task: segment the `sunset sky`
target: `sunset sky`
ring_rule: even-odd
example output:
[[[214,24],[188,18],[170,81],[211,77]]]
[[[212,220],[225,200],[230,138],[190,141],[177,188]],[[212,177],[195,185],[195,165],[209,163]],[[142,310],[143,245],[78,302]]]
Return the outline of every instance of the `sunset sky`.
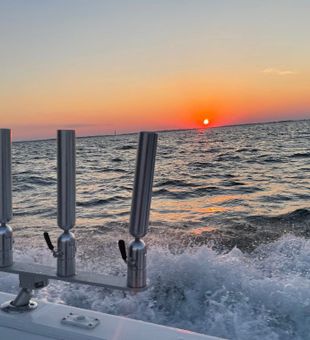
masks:
[[[212,126],[253,122],[310,118],[310,0],[218,0],[158,0],[154,1],[54,0],[0,0],[0,107],[1,127],[12,127],[14,139],[30,139],[54,137],[57,128],[75,128],[80,136],[132,131],[203,127],[203,120],[207,118]]]

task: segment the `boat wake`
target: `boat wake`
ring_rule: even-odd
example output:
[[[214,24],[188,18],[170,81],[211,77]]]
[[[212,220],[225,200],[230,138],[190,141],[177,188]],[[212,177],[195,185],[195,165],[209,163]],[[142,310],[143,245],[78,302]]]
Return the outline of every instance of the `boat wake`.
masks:
[[[310,270],[310,240],[292,235],[286,235],[272,243],[260,245],[252,253],[242,253],[237,247],[228,252],[220,254],[206,246],[188,249],[181,254],[172,254],[169,250],[157,247],[150,250],[148,270],[151,286],[147,291],[134,295],[97,288],[60,282],[51,282],[49,286],[39,292],[36,298],[124,316],[191,330],[231,339],[308,339],[310,332],[310,292],[309,288]],[[0,290],[17,293],[18,287],[17,276],[0,275]],[[18,254],[25,261],[37,260],[43,256],[36,251],[30,254]],[[93,264],[91,270],[106,272],[108,267],[99,267]],[[123,272],[127,271],[124,264]]]

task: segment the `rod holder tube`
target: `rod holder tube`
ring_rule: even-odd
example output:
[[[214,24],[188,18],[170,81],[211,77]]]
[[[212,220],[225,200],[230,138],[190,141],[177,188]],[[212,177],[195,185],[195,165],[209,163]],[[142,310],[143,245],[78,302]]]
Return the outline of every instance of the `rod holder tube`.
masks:
[[[150,132],[141,132],[139,139],[139,146],[137,154],[137,158],[133,193],[132,200],[130,222],[129,229],[130,233],[133,237],[138,238],[145,236],[148,230],[149,217],[152,194],[152,189],[154,172],[157,143],[157,134]]]
[[[57,139],[57,175],[58,203],[58,226],[63,230],[67,231],[74,227],[75,223],[76,194],[76,171],[75,140],[75,130],[58,130]]]
[[[76,169],[75,130],[58,130],[57,139],[57,176],[58,202],[58,226],[65,231],[58,237],[57,262],[57,276],[67,277],[75,275],[76,267],[75,262],[76,246],[74,234],[69,231],[75,225],[76,193]]]
[[[12,186],[11,163],[11,129],[0,129],[0,223],[4,224],[11,220],[12,216]]]
[[[11,162],[11,129],[0,129],[0,267],[5,267],[9,266],[13,264],[13,235],[11,227],[5,224],[10,221],[12,217],[12,185]]]

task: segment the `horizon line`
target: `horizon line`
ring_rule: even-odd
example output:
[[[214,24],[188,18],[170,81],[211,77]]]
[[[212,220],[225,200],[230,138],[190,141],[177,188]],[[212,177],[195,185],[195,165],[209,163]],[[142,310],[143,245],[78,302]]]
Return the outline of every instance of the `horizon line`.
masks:
[[[300,119],[288,119],[272,121],[253,122],[234,124],[221,125],[212,127],[208,127],[186,128],[175,128],[171,129],[153,130],[145,130],[143,129],[138,131],[130,132],[115,134],[107,133],[109,134],[101,134],[81,136],[75,137],[79,139],[82,138],[100,137],[123,136],[128,135],[137,134],[142,131],[151,131],[159,133],[164,132],[180,131],[201,130],[208,130],[221,128],[226,127],[244,126],[251,125],[257,125],[270,124],[290,122],[301,121],[305,121],[310,120],[310,118],[302,118]],[[45,141],[56,140],[56,136],[52,138],[43,138],[24,140],[17,140],[11,142],[13,143],[30,142]]]

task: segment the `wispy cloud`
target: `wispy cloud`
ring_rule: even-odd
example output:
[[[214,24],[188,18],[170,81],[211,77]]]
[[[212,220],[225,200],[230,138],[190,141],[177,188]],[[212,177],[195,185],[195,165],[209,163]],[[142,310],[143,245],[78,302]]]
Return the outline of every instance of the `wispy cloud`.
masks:
[[[262,73],[272,75],[282,76],[293,75],[297,74],[297,72],[292,70],[287,70],[275,68],[265,68],[262,72]]]

